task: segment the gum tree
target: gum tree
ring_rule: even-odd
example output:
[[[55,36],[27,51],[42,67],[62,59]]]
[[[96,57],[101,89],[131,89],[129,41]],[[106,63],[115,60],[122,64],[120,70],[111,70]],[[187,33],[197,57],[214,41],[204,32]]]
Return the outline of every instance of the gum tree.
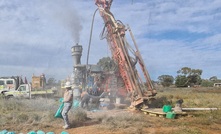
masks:
[[[173,76],[169,75],[162,75],[158,77],[158,79],[160,83],[163,87],[168,87],[173,84],[174,80]]]
[[[175,81],[175,85],[178,87],[185,87],[189,86],[200,85],[202,81],[201,76],[203,71],[200,69],[192,69],[188,67],[185,67],[181,68],[181,69],[177,71],[177,75],[178,74]]]

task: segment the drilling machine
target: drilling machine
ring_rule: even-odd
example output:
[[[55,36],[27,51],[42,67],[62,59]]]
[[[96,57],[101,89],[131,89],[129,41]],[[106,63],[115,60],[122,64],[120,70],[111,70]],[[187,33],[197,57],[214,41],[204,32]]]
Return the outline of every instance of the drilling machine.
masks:
[[[126,27],[120,20],[115,20],[115,18],[113,14],[112,14],[110,10],[113,0],[95,0],[95,3],[98,7],[99,12],[104,22],[104,27],[102,33],[102,38],[106,38],[109,48],[111,51],[112,57],[114,60],[118,65],[119,71],[125,85],[125,87],[131,99],[131,107],[140,108],[147,105],[148,104],[150,99],[154,98],[156,94],[156,90],[154,88],[148,72],[146,68],[143,60],[139,51],[132,32],[128,24]],[[132,47],[128,42],[126,38],[126,31],[130,31],[129,32],[132,39],[133,45]],[[139,67],[139,71],[137,70],[138,66]],[[140,70],[141,73],[139,73]],[[136,64],[138,63],[139,65]]]

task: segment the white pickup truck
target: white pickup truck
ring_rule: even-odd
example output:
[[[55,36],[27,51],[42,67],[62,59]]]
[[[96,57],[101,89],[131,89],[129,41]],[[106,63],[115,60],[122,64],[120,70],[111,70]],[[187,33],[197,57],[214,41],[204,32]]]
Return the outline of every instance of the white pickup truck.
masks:
[[[31,89],[31,85],[29,84],[23,84],[19,86],[17,90],[8,91],[3,93],[3,95],[7,98],[30,98],[38,96],[44,97],[45,96],[53,96],[54,94],[54,90],[52,89],[48,89],[38,90],[32,91]]]

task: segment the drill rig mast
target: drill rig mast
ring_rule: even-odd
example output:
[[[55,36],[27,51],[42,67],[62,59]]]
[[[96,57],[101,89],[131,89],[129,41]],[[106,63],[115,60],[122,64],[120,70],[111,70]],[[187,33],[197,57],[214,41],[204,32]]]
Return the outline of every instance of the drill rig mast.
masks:
[[[136,107],[138,107],[142,105],[147,103],[149,99],[153,98],[156,94],[147,70],[146,69],[144,62],[139,51],[133,35],[131,30],[128,25],[127,27],[120,21],[115,19],[113,15],[110,11],[111,3],[112,5],[113,0],[95,0],[95,3],[98,7],[101,16],[105,24],[102,35],[105,36],[106,39],[112,54],[112,57],[114,60],[118,65],[120,74],[124,82],[125,86],[125,87],[131,98],[131,106]],[[125,32],[128,30],[132,39],[134,46],[130,46],[126,39],[125,34]],[[139,63],[142,76],[141,76],[137,70],[136,65],[137,61]],[[145,81],[142,80],[144,77]]]

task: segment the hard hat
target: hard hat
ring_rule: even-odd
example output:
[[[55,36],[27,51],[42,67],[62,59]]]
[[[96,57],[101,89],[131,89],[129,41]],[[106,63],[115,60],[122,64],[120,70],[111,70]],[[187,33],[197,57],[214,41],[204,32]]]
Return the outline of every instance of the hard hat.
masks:
[[[69,81],[65,83],[65,88],[67,88],[71,87],[71,83]]]

